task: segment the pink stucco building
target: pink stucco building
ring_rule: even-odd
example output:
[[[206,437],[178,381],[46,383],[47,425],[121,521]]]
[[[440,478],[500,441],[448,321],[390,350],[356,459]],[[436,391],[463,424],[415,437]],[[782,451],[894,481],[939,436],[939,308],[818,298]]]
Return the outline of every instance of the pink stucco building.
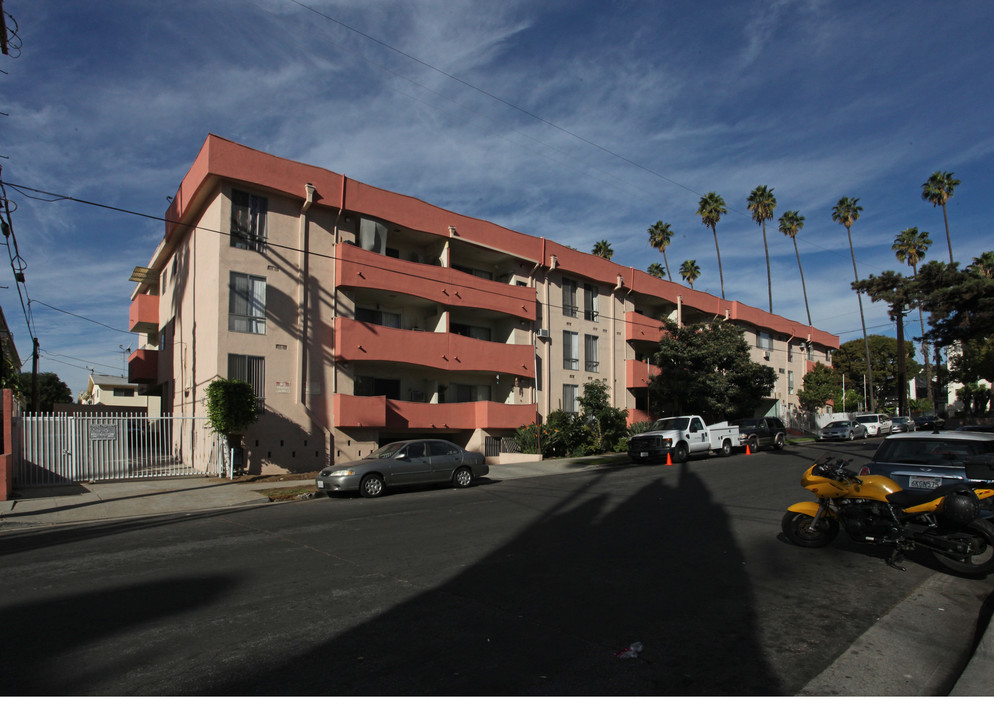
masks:
[[[216,377],[240,378],[252,383],[266,410],[246,438],[250,471],[309,470],[365,455],[386,440],[411,435],[440,435],[482,452],[489,438],[511,437],[516,428],[544,417],[554,409],[576,410],[578,394],[589,380],[606,380],[616,407],[628,408],[631,420],[645,419],[649,358],[660,337],[660,317],[686,323],[720,316],[745,328],[756,359],[777,369],[779,381],[768,406],[783,417],[795,407],[803,375],[816,360],[829,363],[839,338],[783,317],[687,288],[540,237],[526,235],[347,178],[331,171],[277,157],[210,135],[182,182],[168,213],[165,235],[145,268],[136,268],[129,327],[146,341],[129,359],[129,378],[161,397],[165,413],[203,415],[206,386]]]

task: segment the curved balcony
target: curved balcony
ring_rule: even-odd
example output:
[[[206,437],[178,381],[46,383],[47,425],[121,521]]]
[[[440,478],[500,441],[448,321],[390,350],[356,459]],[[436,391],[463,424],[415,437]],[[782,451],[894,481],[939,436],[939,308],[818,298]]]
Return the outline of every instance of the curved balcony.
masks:
[[[158,367],[159,351],[147,349],[138,349],[129,356],[128,363],[128,381],[131,383],[154,384],[158,381]]]
[[[659,367],[643,361],[631,360],[626,360],[626,388],[648,388],[649,380],[659,375],[661,371]]]
[[[335,361],[376,361],[398,363],[457,372],[478,372],[503,373],[514,376],[534,378],[535,351],[531,345],[512,345],[478,340],[455,334],[405,330],[370,324],[346,318],[335,318],[333,346]]]
[[[642,314],[632,311],[625,312],[626,336],[626,341],[630,342],[635,341],[644,341],[657,343],[662,339],[663,335],[662,323]]]
[[[335,394],[333,399],[334,423],[335,427],[359,427],[431,431],[443,429],[472,430],[477,429],[512,429],[535,422],[537,406],[533,404],[510,405],[486,401],[476,402],[432,404],[391,400],[381,396],[369,397]]]
[[[460,307],[490,310],[533,322],[538,314],[535,288],[514,286],[479,278],[451,268],[410,262],[364,250],[348,243],[337,245],[336,286],[376,289],[427,299],[449,307]]]

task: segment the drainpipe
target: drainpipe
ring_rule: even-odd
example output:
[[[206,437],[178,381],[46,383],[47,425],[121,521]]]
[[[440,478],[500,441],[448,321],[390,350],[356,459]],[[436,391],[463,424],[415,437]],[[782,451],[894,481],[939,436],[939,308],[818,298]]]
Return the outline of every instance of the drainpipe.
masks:
[[[314,200],[315,186],[310,183],[305,184],[305,199],[300,212],[299,235],[298,243],[300,252],[300,263],[298,273],[298,325],[300,329],[300,338],[298,344],[298,381],[299,391],[298,400],[302,405],[307,405],[307,394],[308,360],[307,356],[309,340],[309,305],[308,290],[310,257],[309,252],[309,238],[307,222],[307,213]]]

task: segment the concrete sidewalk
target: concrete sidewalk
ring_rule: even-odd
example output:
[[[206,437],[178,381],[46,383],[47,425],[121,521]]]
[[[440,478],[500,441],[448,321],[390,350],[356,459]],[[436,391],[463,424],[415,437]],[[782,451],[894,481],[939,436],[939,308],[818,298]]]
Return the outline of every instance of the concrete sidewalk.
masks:
[[[799,694],[810,696],[859,696],[956,695],[983,696],[991,694],[994,671],[994,631],[986,633],[987,594],[994,592],[994,578],[967,581],[937,573],[892,609],[818,677],[813,679]],[[0,544],[5,533],[37,530],[50,527],[162,515],[193,513],[244,506],[269,504],[270,500],[259,490],[313,485],[313,478],[263,482],[240,478],[181,477],[121,482],[108,482],[59,487],[18,489],[16,498],[0,502]],[[567,459],[491,466],[488,478],[500,480],[590,471],[607,466],[620,458]]]

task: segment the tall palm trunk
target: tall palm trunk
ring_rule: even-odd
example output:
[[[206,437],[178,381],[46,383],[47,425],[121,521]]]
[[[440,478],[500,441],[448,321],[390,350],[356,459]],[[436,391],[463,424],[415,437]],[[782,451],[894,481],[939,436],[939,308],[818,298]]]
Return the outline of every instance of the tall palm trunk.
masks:
[[[947,240],[949,255],[950,263],[954,262],[953,258],[953,254],[951,244],[951,238],[949,229],[947,212],[945,203],[942,204],[944,219],[945,231],[947,236]]]
[[[725,299],[725,292],[724,287],[722,267],[720,255],[720,251],[717,239],[716,231],[716,227],[712,226],[713,231],[717,257],[719,269],[719,273],[722,299]]]
[[[761,222],[763,237],[768,279],[768,288],[769,312],[773,315],[772,294],[771,271],[766,233],[765,228],[765,221]]]
[[[872,370],[868,340],[866,329],[864,311],[861,297],[862,293],[857,290],[857,295],[860,313],[867,368],[867,376],[870,390],[869,395],[870,412],[875,412],[875,402]],[[855,280],[859,283],[859,279],[851,237],[851,229],[847,226],[847,234],[850,248]]]
[[[802,286],[802,291],[804,299],[807,317],[809,326],[813,327],[806,291],[806,287],[797,244],[796,241],[796,236],[792,237],[792,238],[799,269]]]

